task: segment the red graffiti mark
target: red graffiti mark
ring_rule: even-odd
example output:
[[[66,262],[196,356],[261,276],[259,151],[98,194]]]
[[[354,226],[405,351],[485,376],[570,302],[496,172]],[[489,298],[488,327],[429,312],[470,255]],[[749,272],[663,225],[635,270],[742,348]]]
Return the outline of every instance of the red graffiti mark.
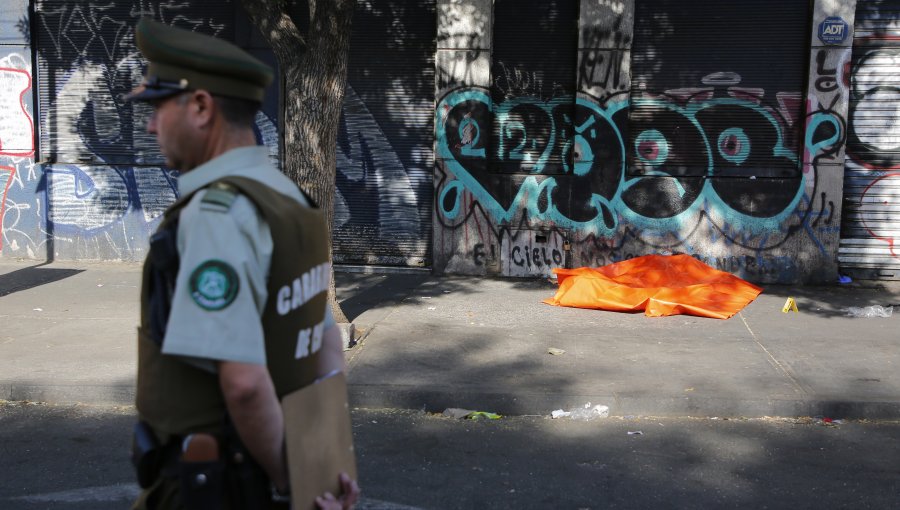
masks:
[[[876,239],[886,242],[893,257],[900,256],[895,251],[895,244],[896,238],[891,235],[879,235],[875,226],[870,227],[867,218],[868,214],[861,208],[868,204],[885,208],[891,207],[896,199],[900,199],[900,196],[888,194],[889,190],[897,188],[900,184],[887,185],[884,181],[887,179],[896,178],[900,179],[900,173],[891,173],[872,181],[865,189],[860,197],[861,217],[865,229]]]
[[[857,45],[865,45],[868,43],[879,41],[900,41],[900,36],[896,35],[878,34],[874,35],[860,38],[854,38],[854,43]]]
[[[788,126],[793,126],[798,119],[792,114],[795,112],[799,115],[801,111],[803,100],[800,94],[789,92],[776,92],[776,98],[779,104],[778,112],[781,114]]]
[[[808,174],[812,169],[812,154],[809,150],[809,146],[805,143],[803,144],[802,165],[802,170],[804,174]],[[814,102],[811,98],[806,101],[806,111],[813,111]],[[804,130],[808,130],[813,117],[809,114],[805,120]]]
[[[5,182],[2,188],[2,201],[0,201],[0,251],[3,247],[3,239],[2,232],[3,220],[5,216],[6,200],[8,189],[13,181],[13,177],[15,173],[15,168],[6,166],[0,166],[0,180],[5,176]]]
[[[864,161],[860,155],[860,154],[853,150],[851,145],[847,150],[848,157],[856,164],[865,169],[879,171],[900,169],[900,163],[888,165],[883,162],[877,162],[875,163]]]
[[[740,99],[760,105],[762,104],[764,93],[764,89],[758,89],[739,87],[729,87],[727,90],[729,96],[738,99]]]
[[[468,225],[468,221],[465,221],[464,226],[464,232],[465,238],[464,242],[464,246],[467,250],[469,246]],[[469,201],[470,197],[465,193],[463,203],[464,207],[463,211],[468,212],[470,206]]]
[[[26,71],[21,69],[0,67],[0,74],[5,73],[17,73],[23,75],[27,81],[27,85],[24,87],[19,95],[19,103],[22,113],[27,120],[28,129],[31,135],[28,137],[29,149],[23,152],[12,152],[12,149],[6,150],[4,147],[4,140],[0,136],[0,155],[16,157],[28,157],[34,155],[34,127],[32,119],[27,110],[25,102],[25,96],[31,88],[32,84],[32,76]]]
[[[482,231],[481,224],[477,216],[473,214],[473,218],[475,219],[475,226],[478,232],[478,236],[481,241],[484,242],[488,240],[484,235]]]

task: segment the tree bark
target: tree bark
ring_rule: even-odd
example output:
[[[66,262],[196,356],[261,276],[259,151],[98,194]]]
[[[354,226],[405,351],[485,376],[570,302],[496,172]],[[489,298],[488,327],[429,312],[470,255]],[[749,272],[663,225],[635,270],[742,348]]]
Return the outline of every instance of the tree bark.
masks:
[[[355,0],[309,0],[309,28],[306,34],[301,33],[299,21],[286,0],[243,0],[243,5],[252,20],[272,48],[280,67],[283,102],[283,132],[282,171],[311,196],[325,213],[330,232],[333,228],[336,164],[336,141],[346,81],[351,22]],[[334,273],[332,269],[329,291],[329,302],[337,322],[348,322],[335,296]]]

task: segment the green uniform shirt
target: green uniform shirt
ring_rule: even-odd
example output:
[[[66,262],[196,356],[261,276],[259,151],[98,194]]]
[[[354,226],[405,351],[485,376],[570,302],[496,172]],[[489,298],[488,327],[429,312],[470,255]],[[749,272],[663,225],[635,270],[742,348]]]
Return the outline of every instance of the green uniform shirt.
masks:
[[[266,364],[266,351],[261,318],[268,296],[266,284],[269,273],[273,244],[270,229],[250,200],[240,194],[229,203],[221,203],[203,198],[216,190],[205,189],[197,193],[180,213],[177,235],[177,247],[180,258],[180,267],[163,346],[163,354],[195,358],[193,364],[214,371],[214,364],[204,360],[230,361]],[[266,147],[257,146],[234,149],[180,176],[178,182],[180,195],[187,195],[225,176],[246,177],[260,182],[290,197],[305,206],[309,205],[294,183],[270,164]],[[335,324],[331,311],[326,307],[324,330]],[[208,296],[218,296],[213,301]]]

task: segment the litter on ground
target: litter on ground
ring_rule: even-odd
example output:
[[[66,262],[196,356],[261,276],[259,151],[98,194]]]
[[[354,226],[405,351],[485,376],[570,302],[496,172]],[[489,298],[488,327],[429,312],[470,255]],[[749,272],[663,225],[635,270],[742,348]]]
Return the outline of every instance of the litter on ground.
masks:
[[[443,411],[443,416],[458,419],[470,419],[474,420],[483,419],[496,420],[502,418],[502,416],[495,413],[458,408],[448,408]]]

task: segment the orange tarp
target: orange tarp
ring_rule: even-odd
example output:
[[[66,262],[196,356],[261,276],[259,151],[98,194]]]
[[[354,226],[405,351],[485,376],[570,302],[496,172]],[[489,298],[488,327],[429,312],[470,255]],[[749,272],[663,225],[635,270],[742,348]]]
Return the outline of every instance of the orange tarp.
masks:
[[[751,302],[761,293],[762,289],[731,274],[717,270],[688,255],[648,255],[596,268],[554,269],[559,287],[555,296],[543,301],[550,305],[628,312],[645,311],[645,315],[652,317],[682,314],[724,319],[730,318]]]

